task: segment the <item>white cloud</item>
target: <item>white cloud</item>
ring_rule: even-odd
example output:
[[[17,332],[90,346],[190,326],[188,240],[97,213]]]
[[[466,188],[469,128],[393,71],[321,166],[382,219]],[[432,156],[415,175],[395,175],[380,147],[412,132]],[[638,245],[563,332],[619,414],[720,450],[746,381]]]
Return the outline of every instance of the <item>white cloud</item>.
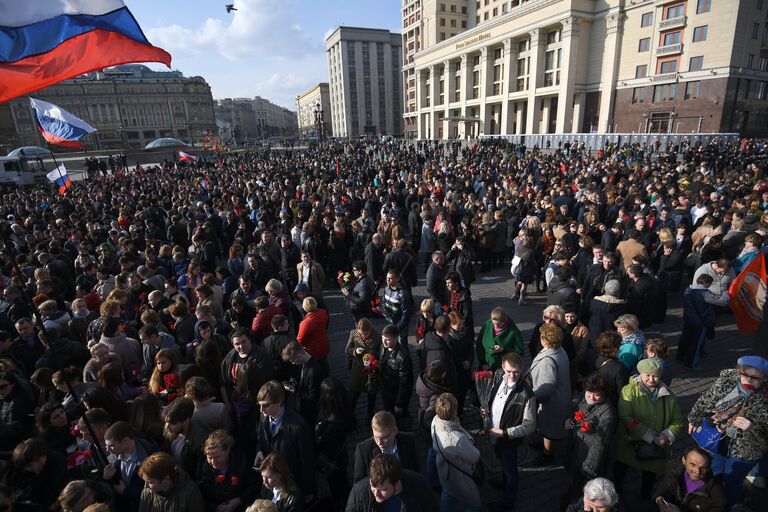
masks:
[[[303,29],[296,21],[293,13],[296,9],[296,0],[240,0],[237,4],[237,11],[233,11],[227,19],[208,18],[202,25],[196,28],[190,28],[175,24],[169,26],[150,28],[145,31],[151,43],[168,51],[174,56],[196,56],[212,51],[231,61],[240,61],[253,58],[270,57],[278,59],[293,59],[303,57],[310,53],[323,51],[322,42],[314,40],[311,34]]]

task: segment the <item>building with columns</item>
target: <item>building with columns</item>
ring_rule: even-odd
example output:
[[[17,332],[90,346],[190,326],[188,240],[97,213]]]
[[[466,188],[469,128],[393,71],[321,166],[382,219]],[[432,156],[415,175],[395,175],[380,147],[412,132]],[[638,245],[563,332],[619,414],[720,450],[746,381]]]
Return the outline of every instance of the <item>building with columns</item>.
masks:
[[[402,43],[400,34],[391,33],[387,30],[349,27],[338,27],[326,40],[329,73],[330,117],[333,135],[337,137],[373,136],[386,135],[401,136],[403,122],[401,61]]]
[[[319,83],[301,95],[297,96],[296,103],[299,137],[303,139],[314,137],[329,137],[333,136],[332,128],[330,123],[331,115],[329,83]],[[318,127],[317,115],[321,116],[319,120],[322,126]]]
[[[418,138],[471,138],[481,135],[607,132],[646,132],[737,131],[752,135],[765,134],[767,125],[768,41],[765,24],[768,7],[758,0],[483,0],[474,3],[474,26],[414,54],[417,123]]]
[[[98,131],[83,139],[89,149],[143,148],[148,142],[160,137],[175,137],[187,142],[200,143],[209,135],[215,135],[218,130],[214,119],[213,100],[210,87],[202,77],[184,77],[180,71],[154,71],[144,65],[130,64],[82,75],[35,92],[30,95],[60,106],[94,126]],[[27,95],[12,99],[8,104],[11,110],[13,123],[16,132],[15,145],[45,145],[34,120],[34,115]]]

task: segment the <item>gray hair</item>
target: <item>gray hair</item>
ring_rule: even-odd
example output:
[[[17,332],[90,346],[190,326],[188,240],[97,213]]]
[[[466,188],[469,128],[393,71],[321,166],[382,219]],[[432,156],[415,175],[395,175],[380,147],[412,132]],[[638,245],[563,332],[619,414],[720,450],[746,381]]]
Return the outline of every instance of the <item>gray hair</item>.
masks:
[[[621,292],[621,285],[619,281],[614,279],[610,279],[604,284],[605,294],[612,296],[619,299]]]
[[[283,283],[275,278],[271,278],[267,283],[264,289],[269,293],[270,291],[274,293],[280,293],[283,289]]]
[[[586,483],[583,489],[583,493],[586,498],[593,501],[599,501],[603,502],[605,506],[612,507],[618,503],[619,498],[614,484],[608,479],[599,477],[591,480]]]

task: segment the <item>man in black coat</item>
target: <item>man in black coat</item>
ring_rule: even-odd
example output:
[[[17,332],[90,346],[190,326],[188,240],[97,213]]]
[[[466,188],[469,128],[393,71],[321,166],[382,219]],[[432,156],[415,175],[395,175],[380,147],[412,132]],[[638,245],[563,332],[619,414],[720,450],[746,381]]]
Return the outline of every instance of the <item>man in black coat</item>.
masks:
[[[382,284],[386,273],[383,271],[385,255],[384,257],[384,241],[382,236],[379,232],[373,235],[371,242],[365,247],[365,261],[367,268],[367,274],[375,283]]]
[[[413,388],[413,376],[412,363],[408,348],[399,343],[400,331],[396,325],[387,325],[382,331],[382,347],[379,359],[379,378],[382,391],[382,400],[385,410],[392,412],[399,418],[407,415]]]
[[[301,415],[285,405],[285,392],[281,383],[273,380],[265,383],[260,389],[257,396],[257,400],[261,408],[261,420],[259,426],[256,457],[253,465],[257,468],[269,453],[278,453],[285,457],[296,483],[308,501],[316,493],[314,433],[312,427],[308,425]]]
[[[357,482],[350,493],[345,512],[371,512],[379,510],[406,510],[410,512],[429,512],[438,510],[438,504],[429,487],[429,481],[422,475],[416,472],[405,469],[395,456],[387,454],[380,454],[371,461],[370,468],[370,478]]]
[[[681,459],[674,457],[668,463],[654,491],[654,500],[661,512],[691,512],[704,510],[712,512],[727,511],[727,500],[725,492],[721,484],[714,480],[710,470],[711,460],[707,452],[697,447],[689,449]]]
[[[395,249],[387,255],[384,261],[383,266],[384,273],[395,272],[401,279],[401,281],[405,287],[411,288],[417,284],[417,264],[415,256],[408,250],[406,239],[400,239],[395,242]]]
[[[400,462],[402,468],[418,471],[417,455],[414,434],[406,432],[399,432],[394,415],[387,411],[381,411],[376,413],[371,421],[373,436],[357,444],[354,456],[354,469],[353,478],[355,482],[363,479],[369,475],[369,467],[375,456],[382,453],[394,455]]]
[[[445,282],[446,276],[446,268],[445,257],[441,251],[434,251],[431,257],[431,263],[426,273],[426,290],[429,296],[435,303],[437,309],[448,303],[448,293]]]
[[[642,265],[634,264],[629,266],[627,272],[630,282],[628,289],[627,296],[628,312],[638,317],[640,329],[645,329],[653,324],[657,305],[657,287],[655,279],[643,271]]]
[[[318,361],[314,358],[296,341],[291,341],[284,348],[282,354],[283,360],[300,368],[300,375],[297,383],[287,383],[286,389],[295,394],[296,402],[296,407],[299,412],[310,425],[315,425],[318,412],[318,403],[320,396],[320,387],[323,379],[324,372]]]

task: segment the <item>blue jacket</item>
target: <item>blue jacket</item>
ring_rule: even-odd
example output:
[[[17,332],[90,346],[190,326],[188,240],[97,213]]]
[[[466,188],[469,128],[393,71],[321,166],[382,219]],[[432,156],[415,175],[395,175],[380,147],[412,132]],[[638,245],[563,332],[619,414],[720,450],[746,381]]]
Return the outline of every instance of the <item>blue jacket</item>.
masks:
[[[694,285],[686,288],[683,297],[683,316],[684,322],[694,327],[709,327],[714,325],[716,321],[715,310],[714,306],[705,301],[705,296],[709,291],[705,288],[699,288]]]

